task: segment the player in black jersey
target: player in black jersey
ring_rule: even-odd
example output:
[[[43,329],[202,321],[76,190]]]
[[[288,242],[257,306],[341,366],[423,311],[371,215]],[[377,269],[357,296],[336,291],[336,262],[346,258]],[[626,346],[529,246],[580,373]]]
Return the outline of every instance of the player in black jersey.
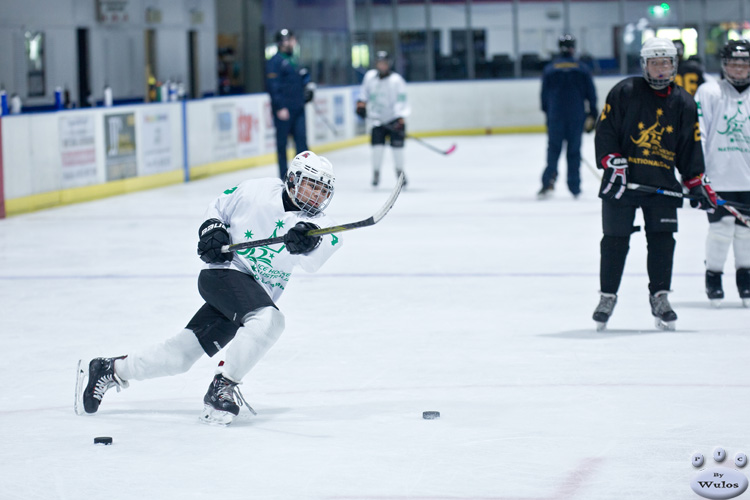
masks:
[[[610,91],[597,125],[595,142],[598,167],[605,171],[601,185],[603,237],[601,241],[600,280],[601,300],[593,315],[599,330],[604,329],[615,305],[629,247],[630,234],[639,229],[633,227],[636,208],[642,208],[648,250],[649,300],[658,328],[673,329],[677,316],[666,299],[670,290],[675,241],[672,233],[677,231],[677,208],[682,207],[682,199],[627,189],[628,181],[672,191],[681,191],[682,187],[675,174],[679,171],[682,182],[698,200],[690,202],[701,209],[716,208],[716,196],[704,176],[704,163],[696,105],[692,97],[674,82],[677,66],[677,51],[669,39],[653,38],[646,41],[641,50],[642,77],[630,77],[620,82]]]
[[[684,60],[684,44],[680,38],[672,41],[677,51],[678,63],[677,73],[675,77],[675,83],[683,88],[692,96],[694,96],[699,86],[705,82],[704,73],[702,66],[699,61],[691,59]]]

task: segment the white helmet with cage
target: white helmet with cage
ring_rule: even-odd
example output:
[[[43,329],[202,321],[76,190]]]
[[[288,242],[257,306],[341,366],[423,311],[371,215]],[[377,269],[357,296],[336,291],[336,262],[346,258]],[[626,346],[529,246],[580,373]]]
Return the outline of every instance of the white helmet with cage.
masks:
[[[647,40],[643,45],[640,52],[640,60],[644,78],[652,88],[658,90],[666,88],[674,79],[677,73],[678,65],[677,50],[673,43],[670,39],[654,37]],[[671,60],[671,70],[668,70],[656,77],[652,76],[647,67],[648,59],[667,58]]]
[[[310,151],[305,151],[296,155],[289,167],[286,178],[286,190],[291,200],[302,212],[311,217],[316,216],[323,212],[330,202],[333,196],[335,179],[331,162],[327,159]]]

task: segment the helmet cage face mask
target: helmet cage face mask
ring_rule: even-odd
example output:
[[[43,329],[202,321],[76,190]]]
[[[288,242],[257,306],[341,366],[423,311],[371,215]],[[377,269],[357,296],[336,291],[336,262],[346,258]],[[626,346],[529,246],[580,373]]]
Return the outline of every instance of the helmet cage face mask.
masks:
[[[643,46],[640,53],[641,59],[641,65],[644,78],[651,87],[656,90],[660,90],[666,88],[674,79],[676,75],[678,66],[677,51],[673,44],[670,40],[653,38],[646,41]],[[672,65],[671,71],[659,77],[652,77],[648,69],[648,61],[651,59],[658,59],[661,58],[666,58],[670,60]]]
[[[743,41],[730,42],[721,50],[721,66],[724,77],[729,83],[735,86],[744,86],[750,84],[750,42]],[[730,75],[726,68],[730,63],[735,61],[745,62],[748,66],[744,78],[738,78]]]
[[[333,196],[335,179],[333,175],[332,165],[326,158],[320,157],[310,152],[303,152],[296,156],[290,166],[286,182],[286,190],[294,204],[309,217],[314,217],[322,213],[328,206]]]

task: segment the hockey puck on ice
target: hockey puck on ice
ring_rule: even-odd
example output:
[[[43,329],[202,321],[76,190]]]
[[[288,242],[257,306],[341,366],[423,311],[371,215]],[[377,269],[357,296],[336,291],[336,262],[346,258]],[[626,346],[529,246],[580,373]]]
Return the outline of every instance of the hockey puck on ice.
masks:
[[[110,445],[114,442],[113,441],[112,437],[95,437],[94,440],[94,444]]]
[[[436,419],[440,417],[440,412],[438,411],[424,411],[422,415],[423,415],[423,419]]]

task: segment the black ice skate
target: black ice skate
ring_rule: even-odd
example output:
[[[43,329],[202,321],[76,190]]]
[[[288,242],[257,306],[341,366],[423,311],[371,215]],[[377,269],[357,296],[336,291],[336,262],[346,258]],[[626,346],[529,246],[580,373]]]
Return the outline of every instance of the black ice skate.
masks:
[[[659,291],[653,295],[649,295],[649,299],[656,326],[662,330],[673,331],[675,330],[675,323],[677,319],[677,315],[672,309],[667,297],[668,291]]]
[[[601,296],[600,301],[593,314],[593,318],[597,325],[597,331],[602,331],[606,329],[606,326],[609,319],[617,302],[617,298],[616,294],[599,292]]]
[[[210,385],[208,390],[204,398],[204,409],[200,418],[202,422],[210,424],[229,425],[238,414],[240,410],[240,406],[244,404],[254,415],[256,413],[243,397],[238,387],[238,383],[230,380],[221,374],[217,374]]]
[[[373,187],[377,187],[379,183],[380,178],[379,171],[375,171],[373,172],[373,176],[372,183]]]
[[[739,294],[743,302],[743,307],[750,307],[750,269],[746,268],[742,269],[736,269],[736,281]]]
[[[707,297],[710,301],[712,306],[719,307],[720,302],[724,297],[724,293],[722,285],[722,272],[715,272],[707,270],[705,278],[706,290]]]
[[[115,386],[118,391],[129,386],[128,382],[119,378],[114,371],[114,364],[116,359],[124,359],[125,356],[110,358],[95,358],[89,362],[88,377],[88,382],[84,388],[83,384],[86,377],[85,371],[82,367],[82,361],[79,359],[78,370],[78,376],[76,388],[75,412],[81,416],[84,412],[90,414],[96,413],[106,391]]]
[[[537,198],[541,200],[544,199],[551,197],[554,191],[554,185],[552,184],[548,184],[550,185],[543,186],[539,192],[537,194]]]

